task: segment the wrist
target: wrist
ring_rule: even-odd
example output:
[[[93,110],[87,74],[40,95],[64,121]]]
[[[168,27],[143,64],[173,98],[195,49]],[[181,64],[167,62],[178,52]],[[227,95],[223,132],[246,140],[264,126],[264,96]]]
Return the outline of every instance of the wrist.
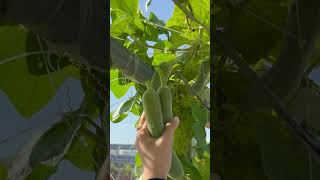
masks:
[[[145,169],[143,175],[143,179],[146,180],[152,179],[156,178],[166,180],[167,178],[167,173],[159,172],[151,170]]]

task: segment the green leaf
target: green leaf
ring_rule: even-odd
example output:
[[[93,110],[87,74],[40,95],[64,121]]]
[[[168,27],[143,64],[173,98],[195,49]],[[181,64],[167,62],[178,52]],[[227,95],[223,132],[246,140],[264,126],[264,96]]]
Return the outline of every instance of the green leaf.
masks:
[[[203,124],[198,121],[198,122],[194,123],[192,127],[194,134],[195,137],[197,142],[197,147],[202,149],[203,150],[208,151],[209,147],[206,141],[206,135],[205,126],[203,126]],[[202,156],[202,151],[200,151],[201,153],[200,155]]]
[[[137,151],[135,158],[135,167],[137,167],[138,168],[143,166],[141,165],[143,165],[139,154]]]
[[[141,11],[138,11],[138,14],[139,15],[135,16],[134,20],[134,24],[137,30],[136,30],[137,32],[134,34],[138,36],[142,36],[144,35],[143,32],[144,29],[147,24],[146,25],[143,21],[147,20],[144,15],[143,15]],[[137,31],[138,29],[139,31]]]
[[[209,151],[210,147],[208,145],[206,141],[206,135],[205,126],[207,122],[209,119],[209,112],[206,108],[202,106],[198,100],[193,99],[191,105],[192,117],[197,121],[192,126],[193,133],[197,143],[197,153],[200,157],[204,157],[203,156],[204,151]]]
[[[172,28],[172,29],[180,31],[188,28],[186,21],[186,15],[184,13],[179,7],[175,6],[174,9],[173,15],[172,16],[167,22],[166,27],[168,28]]]
[[[164,21],[159,19],[153,12],[150,12],[149,19],[149,21],[157,24],[158,25],[165,26],[165,22]]]
[[[211,101],[210,96],[210,88],[206,88],[202,90],[199,94],[200,98],[206,103],[209,105],[210,105],[210,99]]]
[[[126,33],[129,34],[133,34],[135,33],[135,29],[131,28],[133,27],[129,24],[133,22],[133,17],[129,17],[125,16],[123,17],[115,19],[117,20],[112,21],[110,32],[110,35],[113,37],[120,37],[124,34]]]
[[[199,122],[199,126],[200,125],[204,127],[209,118],[210,112],[201,104],[200,104],[199,100],[195,99],[193,99],[191,105],[192,115],[197,122]]]
[[[136,100],[136,102],[132,107],[130,111],[131,113],[135,115],[140,116],[141,112],[141,107],[137,102]]]
[[[118,123],[125,119],[128,115],[129,114],[122,114],[116,119],[112,119],[110,120],[114,123]]]
[[[124,39],[126,39],[127,36],[136,37],[140,37],[144,34],[143,33],[145,26],[141,20],[141,13],[136,14],[138,15],[133,16],[125,14],[122,13],[124,12],[114,11],[113,11],[116,16],[115,20],[113,20],[111,25],[110,34],[113,37],[118,37]]]
[[[190,6],[192,10],[191,12],[193,13],[194,17],[200,21],[208,27],[210,27],[210,1],[208,0],[204,0],[199,2],[198,0],[188,0]]]
[[[187,174],[185,175],[191,178],[191,179],[202,180],[202,178],[199,171],[198,170],[191,161],[187,159],[184,156],[183,158],[179,158],[183,166],[185,174]]]
[[[207,179],[209,180],[210,178],[210,155],[207,154],[209,153],[205,153],[205,156],[207,156],[203,159],[199,159],[195,158],[193,159],[193,163],[198,170],[202,177],[202,179],[207,180]]]
[[[154,55],[152,63],[154,65],[158,65],[164,62],[174,61],[176,59],[176,55],[174,54],[169,54],[158,53],[154,54]]]
[[[196,58],[195,60],[195,56],[192,55],[191,57],[187,57],[189,58],[187,63],[183,65],[182,73],[187,80],[189,81],[195,79],[198,73],[198,71],[200,63]]]
[[[180,7],[175,6],[173,15],[168,21],[166,25],[167,28],[175,30],[175,31],[171,31],[171,35],[169,39],[173,46],[173,48],[177,48],[185,44],[189,44],[191,40],[192,41],[198,39],[199,35],[199,31],[194,29],[195,27],[194,23],[190,20],[187,20],[187,18],[183,11],[179,8]],[[180,31],[178,32],[174,32],[176,31]]]
[[[141,180],[142,180],[143,167],[141,166],[143,165],[139,154],[137,151],[135,158],[135,175],[141,178],[138,179]]]
[[[47,166],[42,164],[37,164],[39,165],[35,165],[37,166],[33,168],[32,173],[24,180],[44,180],[49,179],[50,176],[56,172],[56,167]]]
[[[32,150],[29,160],[31,167],[35,167],[40,163],[60,161],[61,159],[67,152],[73,140],[75,135],[79,129],[81,125],[81,119],[77,116],[72,115],[68,115],[60,121],[52,126],[49,130],[44,133],[36,143]]]
[[[119,71],[117,70],[111,70],[110,73],[110,85],[112,93],[116,96],[116,98],[120,99],[123,95],[124,96],[131,86],[135,85],[133,84],[135,83],[131,82],[125,85],[120,85],[118,81],[118,75]]]
[[[29,32],[19,26],[1,26],[0,31],[0,89],[5,93],[21,115],[26,118],[30,118],[35,113],[44,108],[55,95],[56,91],[66,78],[70,77],[77,78],[79,77],[79,71],[75,68],[71,66],[66,67],[59,72],[53,72],[49,75],[38,76],[30,75],[28,67],[26,57],[17,58],[13,61],[7,62],[8,58],[21,55],[26,53],[26,40]],[[37,56],[33,58],[39,58]]]
[[[81,133],[80,138],[76,137],[75,137],[69,150],[65,156],[65,159],[69,160],[73,165],[84,171],[95,171],[95,165],[92,158],[94,153],[95,153],[96,143],[94,140],[83,133]]]
[[[139,4],[138,0],[120,0],[122,1],[115,0],[111,0],[110,3],[110,7],[113,9],[118,9],[124,12],[128,13],[128,15],[132,15],[132,16],[136,15],[138,8],[138,2]]]
[[[161,49],[165,49],[170,50],[170,49],[172,46],[172,44],[167,40],[158,40],[155,45],[154,47],[157,48]]]
[[[135,98],[135,96],[128,99],[128,100],[120,104],[118,108],[112,113],[112,117],[111,121],[114,123],[117,123],[121,121],[125,118],[127,117],[128,113],[132,108],[135,103],[136,96]]]
[[[156,41],[158,40],[159,32],[155,27],[147,24],[147,26],[146,24],[143,32],[143,41],[145,42],[146,40],[151,41]],[[140,47],[141,49],[141,44]]]
[[[7,180],[7,176],[8,172],[7,171],[7,167],[4,165],[0,163],[0,180]]]

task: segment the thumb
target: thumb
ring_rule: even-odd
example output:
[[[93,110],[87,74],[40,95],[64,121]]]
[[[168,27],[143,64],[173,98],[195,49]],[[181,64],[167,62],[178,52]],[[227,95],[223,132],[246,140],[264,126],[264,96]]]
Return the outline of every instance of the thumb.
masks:
[[[174,133],[176,129],[179,125],[179,121],[180,122],[178,117],[174,117],[172,121],[168,122],[166,125],[165,130],[163,134],[163,138],[167,140],[169,140],[173,139]]]

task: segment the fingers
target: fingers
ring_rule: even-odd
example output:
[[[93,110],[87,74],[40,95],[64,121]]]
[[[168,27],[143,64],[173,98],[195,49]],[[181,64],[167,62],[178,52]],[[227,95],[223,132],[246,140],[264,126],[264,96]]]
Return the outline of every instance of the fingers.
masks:
[[[149,139],[150,137],[147,126],[147,122],[145,121],[141,128],[138,130],[137,134],[137,138],[138,142],[139,140],[143,140],[145,141]]]
[[[147,141],[151,138],[149,133],[148,130],[147,123],[145,115],[145,113],[143,112],[139,120],[139,124],[137,128],[137,130],[136,143],[134,144],[138,145],[139,143],[139,142],[143,141]]]
[[[166,140],[171,140],[169,141],[173,140],[174,133],[176,129],[179,125],[179,121],[180,122],[178,117],[174,117],[174,119],[166,124],[165,130],[162,136],[164,140],[165,139]]]
[[[146,112],[143,112],[139,120],[139,125],[138,123],[137,131],[139,131],[142,127],[146,120],[145,113]]]
[[[144,121],[142,126],[139,131],[147,131],[148,130],[147,126],[147,122],[145,121]]]

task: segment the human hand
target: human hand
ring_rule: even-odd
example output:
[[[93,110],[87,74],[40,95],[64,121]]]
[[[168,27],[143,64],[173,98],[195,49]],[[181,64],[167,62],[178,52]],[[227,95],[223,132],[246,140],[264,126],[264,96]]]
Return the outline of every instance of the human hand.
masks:
[[[167,179],[167,176],[171,167],[172,156],[173,140],[174,133],[179,124],[179,119],[180,118],[176,117],[171,121],[166,124],[165,129],[163,133],[160,137],[156,139],[151,137],[147,127],[146,118],[144,112],[139,120],[139,124],[137,130],[137,135],[135,145],[137,149],[141,159],[143,166],[144,171],[143,174],[143,179],[158,178]]]

